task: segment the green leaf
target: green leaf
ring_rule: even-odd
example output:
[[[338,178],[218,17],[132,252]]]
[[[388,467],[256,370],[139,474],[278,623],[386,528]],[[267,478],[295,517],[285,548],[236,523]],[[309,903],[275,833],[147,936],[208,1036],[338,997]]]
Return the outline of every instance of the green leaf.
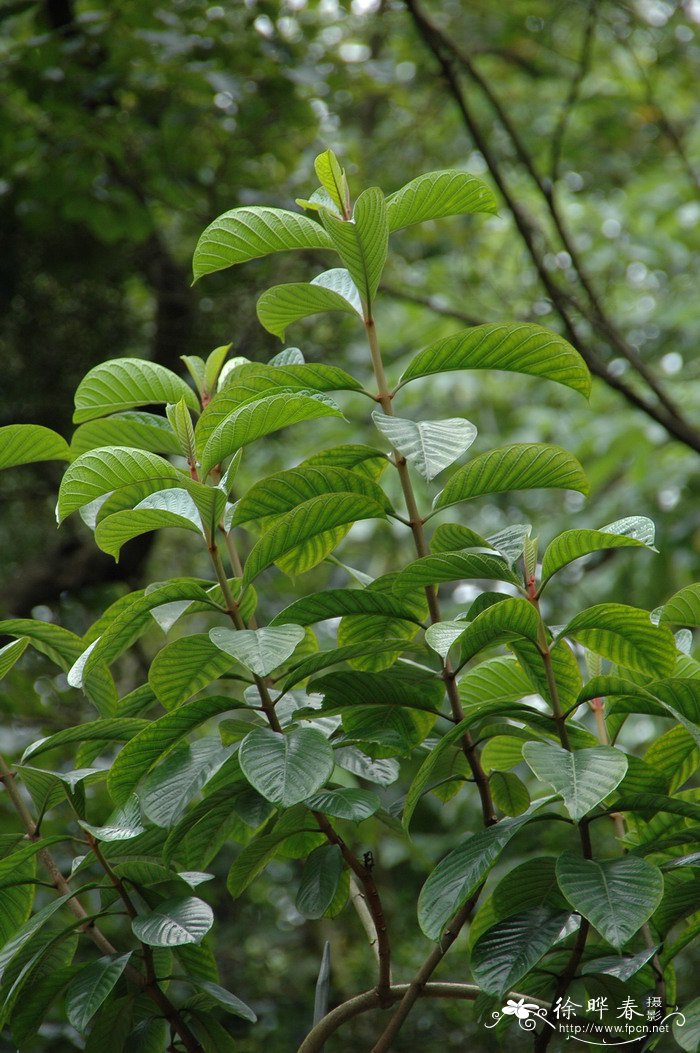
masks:
[[[506,581],[520,587],[521,581],[502,558],[486,554],[453,552],[423,557],[411,563],[397,575],[393,589],[399,593],[442,582],[475,579]]]
[[[210,630],[209,637],[214,645],[233,657],[257,676],[265,677],[289,659],[305,636],[304,629],[298,625],[287,624],[279,627],[269,627],[253,630],[229,630],[217,627]]]
[[[546,907],[552,912],[565,910],[568,906],[558,887],[555,870],[556,858],[538,855],[514,867],[505,874],[496,885],[488,899],[483,902],[472,921],[469,930],[469,943],[472,947],[485,932],[501,921],[537,907]]]
[[[74,423],[80,423],[121,411],[145,405],[174,403],[183,398],[186,405],[195,410],[199,409],[197,397],[187,383],[170,370],[156,363],[136,358],[119,358],[100,363],[88,372],[79,385],[75,394],[75,411],[73,417]]]
[[[4,974],[7,966],[12,960],[32,938],[35,934],[44,929],[45,923],[73,897],[75,893],[71,892],[52,900],[44,907],[32,915],[28,919],[0,949],[0,981]],[[50,943],[51,935],[47,932],[45,936],[46,943]]]
[[[232,657],[224,653],[203,632],[175,640],[157,653],[151,664],[148,676],[150,685],[158,699],[167,710],[173,710],[177,708],[207,685],[231,669],[236,663]]]
[[[345,468],[328,466],[302,465],[297,468],[277,473],[256,483],[236,505],[231,524],[235,526],[257,519],[289,512],[301,503],[314,497],[336,492],[365,494],[384,506],[387,511],[391,511],[391,504],[379,485],[365,475]]]
[[[296,899],[296,908],[301,915],[308,919],[316,919],[322,917],[335,897],[343,870],[343,857],[338,845],[322,845],[311,853],[305,863]]]
[[[590,393],[591,379],[587,366],[578,352],[564,339],[552,331],[530,323],[495,323],[475,326],[438,341],[418,353],[401,378],[401,386],[417,378],[443,372],[466,369],[504,370],[548,379],[578,391],[588,398]]]
[[[477,435],[477,428],[465,418],[455,418],[437,421],[425,421],[417,422],[388,415],[376,410],[371,414],[375,425],[391,444],[396,449],[415,467],[421,476],[429,481],[460,457],[473,443]]]
[[[632,978],[651,958],[659,948],[652,946],[631,957],[609,956],[600,957],[585,963],[581,966],[581,974],[585,976],[599,974],[612,976],[624,982]]]
[[[372,759],[359,749],[353,746],[340,748],[335,751],[335,761],[338,766],[358,777],[381,786],[388,786],[395,782],[399,775],[399,765],[396,760],[389,758]]]
[[[380,188],[372,187],[360,194],[356,201],[351,222],[342,220],[328,210],[321,211],[322,221],[331,240],[346,266],[353,281],[358,290],[365,309],[372,304],[377,291],[386,260],[388,247],[388,228],[386,202]]]
[[[168,828],[176,823],[188,805],[231,755],[231,748],[222,746],[220,736],[216,734],[199,739],[188,745],[181,746],[171,752],[155,767],[149,771],[139,795],[143,810],[149,819],[159,827]]]
[[[550,649],[550,658],[560,704],[564,710],[576,704],[582,685],[582,680],[578,662],[568,642],[561,638]],[[548,702],[553,705],[552,693],[540,652],[535,644],[528,640],[518,639],[510,644],[520,663],[536,691]]]
[[[306,805],[310,810],[320,812],[341,819],[360,822],[374,814],[380,807],[380,799],[373,791],[351,788],[341,788],[341,789],[321,791],[315,794],[306,801]]]
[[[430,172],[415,178],[387,198],[387,214],[390,232],[422,222],[448,216],[480,212],[496,214],[497,210],[496,200],[490,188],[481,180],[465,172],[450,169]]]
[[[661,901],[663,894],[664,880],[660,870],[645,860],[631,856],[601,861],[585,859],[566,851],[557,861],[557,877],[561,890],[574,909],[588,919],[591,923],[612,946],[620,951],[650,917]]]
[[[81,425],[74,432],[70,447],[71,460],[91,450],[102,447],[117,446],[136,448],[156,453],[177,454],[181,451],[179,443],[168,421],[160,416],[146,412],[128,411],[117,415],[90,421]]]
[[[505,702],[515,702],[532,692],[532,685],[518,663],[511,657],[502,656],[485,660],[463,673],[458,682],[459,695],[463,705],[470,709],[478,709],[483,704],[494,701]]]
[[[184,398],[175,403],[169,403],[166,407],[166,416],[178,440],[179,446],[178,452],[182,454],[191,466],[197,463],[194,429],[191,414]]]
[[[341,167],[333,151],[329,149],[315,157],[314,168],[319,181],[341,213],[346,214],[349,209],[349,193],[347,181],[344,171]]]
[[[481,753],[481,764],[486,772],[493,771],[505,772],[521,763],[523,743],[530,737],[530,732],[523,732],[523,738],[510,733],[495,735],[487,740]]]
[[[314,249],[331,247],[332,242],[325,230],[316,222],[304,216],[284,210],[257,206],[233,209],[222,214],[207,227],[200,237],[193,257],[193,272],[195,282],[203,276],[225,268],[279,251],[309,248]]]
[[[54,460],[71,460],[68,445],[62,437],[49,428],[32,424],[16,424],[0,427],[0,470],[11,467],[36,462]]]
[[[556,745],[542,742],[526,742],[522,749],[522,755],[536,776],[549,785],[561,796],[572,819],[579,821],[609,795],[619,784],[627,772],[627,758],[623,753],[611,747],[603,746],[587,749],[568,751]]]
[[[66,993],[66,1011],[69,1021],[78,1032],[84,1033],[90,1021],[115,987],[126,967],[131,956],[130,952],[116,958],[104,957],[82,969],[72,981]]]
[[[26,748],[22,757],[22,763],[31,757],[35,758],[40,754],[62,745],[77,742],[95,741],[100,742],[126,741],[147,726],[149,722],[143,719],[131,717],[107,718],[70,727],[37,741]]]
[[[494,771],[490,776],[489,783],[493,800],[496,806],[507,816],[518,816],[526,812],[530,805],[530,796],[527,789],[521,780],[511,772]]]
[[[562,629],[560,635],[572,637],[589,649],[622,666],[664,677],[672,672],[676,658],[676,648],[672,633],[666,628],[653,625],[647,611],[617,603],[605,603],[589,608],[576,616]]]
[[[417,616],[413,607],[409,602],[386,592],[361,588],[352,589],[331,589],[296,600],[272,619],[271,625],[276,625],[293,623],[304,626],[328,619],[354,615],[383,615],[394,618],[403,619],[421,626],[421,619]]]
[[[242,742],[239,754],[241,769],[248,780],[264,798],[287,809],[304,800],[324,785],[333,770],[333,751],[326,739],[321,733],[311,728],[297,729],[286,735],[281,735],[269,729],[259,728],[251,732]]]
[[[325,417],[342,417],[342,413],[334,402],[323,393],[298,391],[274,394],[245,403],[219,424],[208,439],[201,456],[202,473],[206,476],[212,468],[243,447],[266,435],[300,422]]]
[[[148,483],[154,491],[183,480],[183,474],[167,461],[158,455],[126,447],[106,447],[92,450],[76,459],[67,469],[60,484],[56,515],[59,523],[73,512],[100,497],[136,483]]]
[[[692,584],[678,591],[661,609],[660,622],[664,624],[670,624],[692,628],[700,626],[700,584]]]
[[[475,981],[485,992],[502,997],[515,987],[559,940],[570,916],[567,912],[554,911],[545,906],[536,906],[498,923],[483,934],[474,945],[470,959]]]
[[[80,825],[98,840],[108,842],[129,840],[143,833],[145,828],[142,824],[139,800],[135,795],[131,795],[115,810],[102,826],[97,826],[81,821]]]
[[[138,915],[132,922],[132,929],[135,935],[141,942],[153,947],[173,947],[200,942],[213,925],[214,917],[210,906],[199,898],[189,896],[170,899],[162,902],[153,910],[148,913]]]
[[[203,536],[203,530],[189,518],[161,508],[138,508],[114,513],[98,524],[95,530],[95,542],[101,550],[113,556],[117,562],[123,545],[134,538],[156,530],[168,528],[183,529]],[[174,493],[189,497],[184,490],[175,489]]]
[[[227,883],[228,890],[234,898],[241,894],[267,865],[284,841],[302,832],[308,835],[314,832],[316,825],[313,819],[306,809],[292,809],[284,814],[271,831],[259,834],[244,847],[234,862],[229,872]],[[319,840],[325,840],[321,834]]]
[[[534,643],[537,641],[540,622],[534,607],[524,598],[508,598],[488,608],[478,615],[465,629],[458,638],[461,643],[461,665],[472,658],[483,648],[522,637]]]
[[[588,494],[588,484],[580,464],[573,456],[559,447],[540,444],[515,444],[493,450],[479,456],[455,472],[433,504],[436,510],[483,495],[529,489],[559,488],[574,490],[584,494]]]
[[[439,940],[444,929],[455,912],[463,906],[479,886],[508,843],[524,825],[533,819],[535,813],[529,812],[522,816],[506,819],[474,835],[447,855],[430,874],[420,893],[418,903],[418,919],[421,930],[429,939]]]
[[[280,517],[273,528],[263,535],[250,552],[245,568],[243,583],[249,585],[258,574],[302,543],[335,527],[373,518],[383,519],[387,516],[383,507],[369,497],[357,494],[338,493],[331,495],[325,495],[308,500],[292,511]]]
[[[257,1022],[257,1017],[253,1010],[241,1000],[227,990],[212,981],[197,978],[189,974],[181,979],[186,982],[210,997],[214,1002],[228,1013],[234,1016],[239,1017],[253,1023]]]
[[[566,531],[556,537],[545,550],[542,562],[542,585],[559,570],[576,560],[593,552],[622,547],[645,547],[653,549],[654,533],[654,523],[644,517],[631,517],[599,530],[578,529]]]
[[[0,648],[0,679],[4,678],[23,654],[29,643],[29,639],[18,639]]]
[[[265,291],[258,299],[256,309],[259,321],[267,331],[283,339],[289,325],[312,315],[329,311],[338,311],[354,315],[358,313],[355,304],[334,289],[316,281],[309,283],[292,283],[275,286]]]

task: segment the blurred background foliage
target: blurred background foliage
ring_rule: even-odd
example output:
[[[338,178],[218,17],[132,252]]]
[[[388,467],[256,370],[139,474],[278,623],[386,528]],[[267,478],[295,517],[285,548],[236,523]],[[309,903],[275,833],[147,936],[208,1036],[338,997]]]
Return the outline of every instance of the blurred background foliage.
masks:
[[[558,442],[580,456],[592,483],[590,499],[548,492],[510,496],[473,506],[469,523],[482,533],[530,520],[544,541],[570,525],[599,526],[630,513],[652,516],[660,555],[626,553],[576,566],[549,595],[547,617],[563,623],[575,608],[612,598],[651,607],[698,576],[700,568],[700,443],[697,270],[700,247],[700,100],[700,6],[696,0],[516,0],[501,6],[486,0],[435,0],[424,7],[393,0],[252,0],[234,3],[71,0],[5,0],[1,7],[0,76],[2,91],[0,213],[3,235],[0,268],[1,423],[36,421],[69,435],[73,392],[84,371],[105,358],[136,355],[179,369],[181,354],[202,354],[230,340],[236,354],[266,362],[281,346],[256,322],[255,299],[270,284],[309,278],[327,265],[304,254],[276,256],[191,284],[189,263],[197,235],[217,213],[244,203],[290,206],[313,189],[312,158],[329,145],[340,154],[355,190],[377,183],[388,193],[425,170],[458,166],[483,177],[502,194],[500,215],[446,220],[398,235],[376,318],[392,379],[419,346],[473,322],[524,319],[550,326],[574,340],[597,372],[590,405],[565,390],[506,374],[468,374],[421,381],[402,390],[396,405],[405,417],[466,415],[480,428],[475,452],[514,440]],[[298,863],[277,861],[244,901],[214,903],[220,924],[216,949],[226,982],[257,1009],[261,1022],[251,1035],[242,1027],[241,1050],[289,1051],[308,1024],[323,940],[332,939],[334,998],[346,997],[371,983],[372,961],[351,911],[332,922],[302,924],[293,907]],[[82,524],[53,527],[57,468],[31,466],[3,477],[0,553],[3,613],[57,620],[82,634],[102,607],[129,588],[179,572],[208,575],[200,555],[169,539],[131,542],[117,566],[97,550]],[[461,832],[479,826],[473,794],[444,805],[432,797],[418,814],[413,845],[368,822],[366,847],[378,851],[392,918],[403,919],[395,973],[406,979],[426,951],[415,920],[415,895],[430,865]],[[79,718],[81,698],[29,652],[0,692],[3,738],[11,750]],[[369,378],[363,335],[353,321],[327,315],[298,326],[289,336],[310,361],[334,362]],[[419,1005],[396,1050],[439,1049],[489,1048],[488,1033],[464,1023],[463,1005]],[[244,484],[351,436],[346,426],[324,423],[248,452],[241,474]],[[388,525],[355,527],[339,557],[374,577],[393,566],[398,542]],[[299,584],[271,574],[260,601],[264,620],[302,589],[347,581],[343,568],[324,564]],[[124,691],[138,684],[163,638],[156,629],[119,667]],[[356,441],[375,442],[362,400],[348,395],[343,402]],[[78,1049],[75,1032],[57,1023],[42,1050]],[[366,1016],[345,1037],[364,1049],[375,1031]],[[475,593],[463,585],[446,600],[461,611]],[[443,973],[461,979],[459,944]]]

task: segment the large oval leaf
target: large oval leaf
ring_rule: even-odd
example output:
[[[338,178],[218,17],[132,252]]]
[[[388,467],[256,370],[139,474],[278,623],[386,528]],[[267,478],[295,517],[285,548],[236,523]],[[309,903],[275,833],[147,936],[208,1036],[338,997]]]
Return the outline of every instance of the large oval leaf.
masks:
[[[557,488],[568,489],[587,494],[589,487],[583,470],[577,459],[559,447],[541,444],[515,444],[493,450],[478,457],[456,472],[434,502],[435,509],[445,508],[456,503],[486,494],[532,489]]]
[[[138,915],[132,922],[132,929],[137,939],[151,947],[173,947],[196,943],[200,943],[213,924],[214,916],[210,906],[199,898],[193,897],[180,897],[163,901],[150,913]]]
[[[672,633],[665,627],[652,624],[648,611],[616,603],[598,604],[583,611],[572,619],[561,631],[561,635],[573,637],[591,650],[620,665],[663,677],[671,674],[676,660],[676,648]]]
[[[316,919],[322,917],[333,901],[339,885],[344,865],[341,851],[338,845],[322,845],[310,854],[305,863],[296,899],[296,908],[302,916],[308,919]]]
[[[557,862],[556,871],[560,889],[574,909],[586,917],[607,941],[620,951],[650,917],[663,898],[664,877],[657,867],[643,859],[634,856],[598,861],[586,859],[565,851]]]
[[[492,190],[481,180],[465,172],[447,169],[430,172],[417,177],[389,196],[386,203],[389,228],[391,232],[428,220],[454,215],[480,212],[497,213],[497,205]]]
[[[577,390],[586,396],[590,393],[591,381],[588,369],[580,354],[565,340],[557,334],[540,326],[528,323],[512,324],[497,323],[475,326],[434,343],[417,354],[401,378],[402,385],[414,379],[441,372],[465,369],[488,369],[503,370],[545,378]]]
[[[556,790],[560,794],[569,813],[574,820],[580,820],[615,789],[625,776],[627,769],[627,758],[621,751],[606,746],[570,751],[553,744],[541,742],[526,742],[522,749],[522,755],[536,776]]]
[[[59,523],[74,511],[104,495],[136,483],[148,483],[154,492],[184,479],[183,474],[162,457],[152,453],[126,447],[105,447],[92,450],[76,459],[67,469],[60,484],[56,514]]]
[[[175,824],[187,806],[217,772],[231,755],[232,747],[222,747],[219,733],[195,740],[189,745],[183,745],[171,752],[155,767],[149,772],[139,793],[142,808],[147,817],[159,827],[168,828]]]
[[[54,431],[42,426],[30,424],[18,424],[0,427],[0,470],[10,467],[42,461],[55,460],[70,460],[70,454],[66,441]]]
[[[565,927],[570,916],[569,912],[555,911],[545,906],[537,906],[499,922],[483,934],[474,944],[470,961],[475,980],[486,993],[502,997],[516,985],[558,941],[567,931]]]
[[[520,579],[502,558],[486,554],[454,552],[423,557],[411,563],[397,575],[394,588],[399,593],[432,584],[468,579],[498,580],[520,586]]]
[[[266,435],[300,422],[329,416],[342,417],[341,409],[327,396],[318,392],[283,392],[245,403],[219,424],[208,439],[201,456],[202,471],[205,475],[216,465],[236,451]]]
[[[241,769],[248,780],[263,797],[284,808],[289,808],[302,801],[321,788],[330,776],[333,769],[333,750],[323,735],[314,729],[306,728],[295,730],[287,735],[281,735],[269,729],[259,728],[250,733],[242,742],[239,753]]]
[[[357,315],[356,307],[337,291],[315,283],[291,283],[272,287],[264,292],[257,301],[256,310],[261,325],[269,332],[283,339],[288,326],[299,320],[318,313],[336,311]]]
[[[183,399],[190,408],[198,411],[199,405],[196,395],[186,382],[168,369],[156,363],[136,358],[120,358],[98,364],[86,374],[76,390],[73,421],[80,423],[144,405],[174,403]]]
[[[256,258],[284,250],[310,248],[314,249],[331,247],[332,243],[325,230],[316,222],[306,217],[289,211],[266,207],[253,206],[234,209],[222,214],[207,227],[200,237],[193,257],[193,272],[195,281],[207,274]]]
[[[371,416],[377,427],[388,440],[417,470],[425,479],[429,481],[460,457],[473,444],[478,431],[471,422],[463,418],[416,422],[375,411]]]
[[[125,969],[131,956],[130,952],[116,958],[104,957],[82,969],[72,981],[66,993],[66,1013],[71,1024],[79,1032],[84,1032],[89,1022],[112,991]]]
[[[422,931],[430,939],[438,941],[443,930],[456,911],[462,907],[484,879],[504,848],[523,826],[533,818],[533,812],[524,815],[504,820],[474,835],[444,858],[430,874],[421,891],[418,903],[418,919]]]
[[[176,639],[157,653],[151,664],[148,678],[155,695],[167,710],[173,710],[236,664],[234,659],[219,648],[203,632]]]
[[[73,435],[70,448],[72,460],[93,449],[110,446],[119,446],[137,448],[156,453],[171,454],[180,454],[180,444],[167,419],[152,413],[133,411],[129,411],[109,417],[91,420],[78,427]]]
[[[269,516],[282,514],[292,510],[306,500],[334,492],[355,493],[365,494],[386,507],[387,511],[391,510],[390,502],[378,484],[362,472],[329,465],[318,466],[309,464],[275,474],[255,484],[236,505],[231,522],[233,526]]]
[[[599,530],[585,529],[576,529],[565,531],[554,539],[544,552],[541,575],[543,584],[559,570],[577,559],[598,551],[623,547],[645,547],[653,549],[654,533],[654,523],[645,517],[630,517]]]
[[[263,535],[253,548],[246,562],[243,581],[245,586],[250,584],[256,576],[273,563],[299,545],[335,527],[373,518],[384,519],[386,515],[384,507],[365,495],[339,493],[314,498],[305,502],[292,511],[280,517],[273,528]]]
[[[272,625],[293,623],[304,626],[328,619],[356,615],[379,615],[406,620],[421,625],[421,619],[416,613],[414,605],[388,592],[363,588],[330,589],[295,601],[272,619]]]
[[[119,804],[124,803],[143,775],[147,773],[161,756],[183,737],[206,721],[228,711],[235,706],[235,700],[217,696],[210,696],[194,701],[172,713],[151,722],[139,721],[140,727],[137,734],[128,741],[116,758],[109,772],[107,784],[113,800]]]

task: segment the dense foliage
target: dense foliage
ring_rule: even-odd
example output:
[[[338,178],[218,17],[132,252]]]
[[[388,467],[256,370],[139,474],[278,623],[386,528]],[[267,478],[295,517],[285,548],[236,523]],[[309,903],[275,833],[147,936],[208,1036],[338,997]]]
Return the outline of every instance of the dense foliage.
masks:
[[[424,221],[497,210],[489,185],[459,169],[429,172],[387,196],[374,186],[352,199],[344,170],[328,150],[314,164],[320,185],[295,211],[256,205],[226,211],[203,232],[194,255],[194,279],[283,250],[306,249],[337,264],[308,281],[272,286],[257,299],[258,319],[276,337],[318,311],[346,314],[366,335],[366,364],[309,363],[295,346],[259,365],[218,346],[207,358],[183,355],[189,382],[160,364],[136,358],[113,358],[89,370],[76,389],[72,443],[39,424],[13,424],[0,431],[2,467],[66,460],[55,510],[59,523],[78,512],[101,550],[117,560],[125,543],[147,532],[176,529],[210,561],[209,574],[169,576],[117,598],[81,636],[45,619],[6,619],[2,671],[8,674],[28,646],[44,654],[89,701],[95,713],[29,745],[13,768],[0,760],[1,773],[18,822],[2,840],[2,1018],[19,1049],[30,1048],[47,1021],[67,1020],[89,1049],[256,1049],[254,1010],[220,981],[215,916],[222,897],[254,895],[264,869],[289,860],[296,918],[334,919],[354,906],[377,962],[372,988],[329,1015],[329,959],[324,951],[316,993],[315,1027],[292,1037],[304,1053],[322,1049],[353,1016],[379,1008],[368,1045],[388,1051],[419,998],[444,998],[475,1006],[468,1017],[501,1031],[514,1014],[498,1011],[508,997],[524,999],[539,1019],[571,997],[578,1006],[612,1006],[624,996],[660,1009],[645,1017],[639,1049],[679,999],[675,963],[696,933],[698,791],[687,788],[698,762],[700,666],[691,655],[691,629],[700,624],[700,585],[687,585],[651,614],[619,595],[591,605],[572,599],[569,566],[624,547],[652,560],[655,525],[641,514],[592,527],[587,510],[570,530],[512,522],[484,536],[467,523],[472,501],[522,490],[589,492],[583,465],[561,446],[529,440],[483,449],[476,421],[402,416],[404,387],[420,381],[436,408],[436,377],[487,369],[526,378],[534,399],[552,382],[587,397],[591,378],[582,356],[562,336],[532,323],[485,323],[427,343],[395,378],[384,369],[375,310],[391,234]],[[409,907],[385,908],[392,853],[430,826],[436,805],[447,814],[452,849],[445,854],[421,842],[422,887]],[[402,985],[392,972],[409,910],[433,948]],[[166,635],[128,691],[112,673],[153,634],[154,620]],[[361,539],[364,522],[377,522],[393,553],[387,571],[375,575]],[[284,468],[271,474],[248,454],[287,427]],[[461,956],[448,984],[431,977],[468,922],[469,967]],[[673,1032],[683,1049],[696,1048],[697,1002],[687,1012]],[[464,824],[459,800],[475,795],[481,822]],[[546,1020],[534,1037],[536,1050],[546,1049],[555,1026]],[[279,603],[278,575],[293,580],[292,602]],[[306,431],[314,452],[299,459],[295,436]],[[356,425],[369,415],[375,432],[368,444]]]

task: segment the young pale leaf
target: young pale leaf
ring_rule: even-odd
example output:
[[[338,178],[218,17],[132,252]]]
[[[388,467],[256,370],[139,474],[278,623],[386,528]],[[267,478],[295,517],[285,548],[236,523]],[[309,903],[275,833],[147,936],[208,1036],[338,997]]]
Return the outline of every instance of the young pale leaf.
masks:
[[[59,523],[74,511],[104,495],[136,483],[147,483],[153,492],[183,480],[183,474],[162,457],[152,453],[125,447],[106,447],[92,450],[77,458],[67,469],[60,484],[56,514]]]
[[[266,676],[289,659],[306,635],[302,626],[291,624],[278,627],[266,627],[254,630],[229,630],[217,627],[210,630],[209,637],[214,645],[240,662],[258,676],[262,677]]]
[[[628,764],[626,756],[618,750],[607,746],[571,751],[566,750],[557,745],[541,742],[526,742],[522,748],[522,755],[535,775],[554,789],[561,796],[570,815],[575,821],[579,821],[616,788],[625,776]]]
[[[362,318],[362,304],[359,291],[352,279],[348,270],[341,268],[334,268],[323,272],[312,279],[311,284],[331,291],[341,296],[354,310]]]
[[[337,818],[359,822],[370,817],[380,808],[380,798],[372,791],[353,788],[342,788],[335,790],[326,790],[318,792],[308,799],[306,803],[309,809],[327,814]]]
[[[387,257],[388,241],[388,229],[386,203],[380,188],[372,187],[361,193],[355,204],[352,221],[343,221],[331,212],[323,210],[321,214],[324,225],[334,246],[339,253],[359,293],[365,310],[372,304],[376,294]]]
[[[139,800],[135,795],[131,795],[112,813],[103,826],[97,826],[81,821],[80,825],[98,840],[108,842],[129,840],[143,833],[145,829],[141,821],[141,814]]]
[[[274,394],[244,404],[221,422],[211,434],[202,453],[201,461],[203,475],[208,474],[214,466],[243,447],[264,436],[294,424],[323,417],[342,417],[341,411],[333,401],[322,393],[299,391]]]
[[[612,524],[608,527],[600,530],[580,529],[568,530],[557,536],[546,549],[542,561],[542,580],[543,584],[559,570],[576,560],[597,551],[625,547],[653,548],[654,530],[652,521],[641,517],[633,517],[641,524],[650,525],[651,530],[645,529],[644,534],[647,538],[651,533],[651,541],[643,540],[633,534],[618,532],[612,529],[619,524]],[[626,522],[633,521],[631,516]]]
[[[662,899],[664,887],[663,875],[657,867],[638,857],[628,856],[599,862],[582,858],[570,852],[564,852],[557,862],[556,871],[560,888],[572,907],[586,918],[612,946],[620,951],[650,917]]]
[[[389,416],[376,410],[371,416],[377,427],[388,440],[417,470],[428,482],[462,455],[473,443],[477,434],[477,428],[466,419],[458,418],[436,421],[414,422],[410,420]]]
[[[168,369],[156,363],[134,358],[120,358],[101,363],[89,371],[78,386],[75,395],[75,411],[73,417],[74,423],[80,423],[139,406],[172,403],[183,400],[187,406],[196,411],[199,407],[197,397],[187,383]]]
[[[496,200],[490,188],[478,178],[458,170],[438,170],[417,177],[387,198],[387,215],[390,232],[422,222],[448,216],[482,212],[495,214],[497,210]]]
[[[229,711],[235,704],[235,700],[219,696],[208,696],[194,701],[155,721],[149,721],[122,749],[113,763],[108,776],[108,789],[115,803],[123,804],[141,779],[165,752],[192,730],[211,718]]]
[[[555,911],[546,906],[537,906],[499,922],[483,934],[474,945],[470,960],[475,980],[484,992],[502,997],[522,979],[559,940],[570,916],[569,912]]]
[[[204,393],[212,397],[216,391],[218,382],[226,359],[233,346],[232,344],[228,344],[219,346],[212,350],[208,356],[204,365],[203,386]]]
[[[148,913],[138,915],[132,922],[132,929],[136,938],[150,947],[177,947],[185,944],[200,943],[213,924],[214,918],[211,906],[196,897],[180,897],[163,901],[153,910]]]
[[[425,634],[425,643],[446,661],[450,650],[454,643],[461,638],[465,630],[466,622],[457,620],[452,621],[446,620],[429,626]]]
[[[305,863],[296,899],[296,908],[302,916],[308,919],[321,918],[333,901],[338,888],[344,865],[341,851],[338,845],[322,845],[311,853]]]
[[[700,626],[700,584],[692,584],[678,591],[661,609],[660,623],[692,628]]]
[[[578,459],[559,447],[541,444],[516,444],[493,450],[481,455],[456,471],[434,502],[434,508],[439,509],[486,494],[532,489],[557,488],[574,490],[584,494],[588,493],[588,483]]]
[[[284,210],[267,207],[244,207],[231,210],[221,215],[208,226],[200,237],[193,257],[193,272],[195,281],[207,274],[279,251],[308,248],[315,249],[332,247],[332,242],[325,230],[316,222],[304,216]]]
[[[190,466],[194,466],[197,460],[194,430],[191,415],[184,398],[175,403],[166,405],[166,416],[178,440],[181,453],[185,458]]]
[[[421,626],[421,619],[416,614],[414,606],[409,602],[389,593],[362,588],[351,589],[331,589],[296,600],[272,619],[272,625],[293,623],[304,626],[328,619],[356,615],[380,615],[405,620]]]
[[[288,326],[299,320],[319,313],[337,311],[352,314],[357,314],[355,306],[342,295],[333,289],[312,283],[291,283],[276,286],[263,293],[257,301],[256,310],[261,325],[269,332],[283,339]]]
[[[672,633],[666,627],[653,625],[647,611],[621,604],[607,603],[589,608],[573,618],[562,630],[560,635],[572,637],[593,651],[622,666],[663,677],[671,674],[676,660],[676,648]]]
[[[243,581],[248,586],[258,574],[302,543],[335,527],[351,524],[363,519],[386,519],[385,508],[371,498],[358,494],[338,493],[316,497],[306,501],[292,511],[280,517],[272,528],[254,546],[246,562]]]
[[[0,470],[14,466],[49,460],[70,460],[70,453],[67,442],[59,435],[47,427],[30,424],[19,424],[0,427]]]
[[[441,372],[466,369],[495,369],[542,377],[579,391],[587,397],[590,393],[591,381],[588,368],[578,352],[562,337],[542,327],[530,323],[512,324],[497,323],[475,326],[434,343],[417,354],[401,378],[402,385],[417,378]]]
[[[302,728],[285,735],[281,735],[269,729],[258,728],[251,732],[242,742],[239,753],[241,769],[248,780],[266,799],[285,808],[289,808],[307,798],[320,789],[330,776],[333,769],[333,751],[324,736],[313,728]]]
[[[394,588],[399,594],[416,588],[448,581],[479,579],[501,581],[520,586],[520,579],[503,559],[488,554],[453,552],[423,557],[411,563],[397,575]]]
[[[329,149],[318,155],[314,162],[314,168],[320,183],[338,209],[341,214],[348,214],[350,206],[349,191],[346,176],[334,153]]]
[[[131,956],[130,952],[116,958],[104,957],[80,970],[71,983],[66,993],[66,1013],[71,1024],[79,1032],[83,1033],[92,1018],[113,990],[125,969]]]
[[[518,817],[506,819],[474,835],[447,855],[430,874],[421,891],[418,903],[418,920],[422,931],[430,939],[438,941],[444,928],[457,910],[464,905],[484,879],[506,845],[535,815],[532,811]]]

